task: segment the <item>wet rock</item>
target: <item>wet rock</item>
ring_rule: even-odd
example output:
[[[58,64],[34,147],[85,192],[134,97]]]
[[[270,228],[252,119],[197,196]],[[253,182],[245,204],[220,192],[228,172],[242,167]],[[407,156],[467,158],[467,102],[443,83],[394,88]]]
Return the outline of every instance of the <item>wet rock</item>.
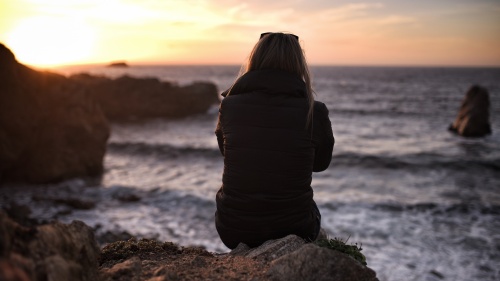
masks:
[[[122,202],[136,202],[141,200],[141,197],[133,193],[129,192],[119,192],[115,194],[112,197]]]
[[[431,274],[436,277],[440,279],[444,279],[445,278],[443,274],[436,270],[431,270],[430,273]]]
[[[27,206],[22,204],[18,204],[15,202],[11,202],[11,203],[4,207],[3,208],[3,209],[10,218],[16,222],[24,226],[33,226],[37,225],[37,223],[35,219],[30,218],[31,213],[31,209]]]
[[[150,118],[176,118],[188,116],[194,114],[205,113],[212,105],[219,103],[217,88],[213,83],[203,82],[197,82],[185,87],[180,87],[168,82],[162,82],[155,78],[136,78],[128,76],[123,76],[116,79],[111,79],[100,76],[94,76],[87,74],[78,74],[70,77],[71,80],[79,83],[85,87],[89,92],[93,99],[97,101],[107,117],[113,121],[132,121]]]
[[[322,248],[312,244],[306,244],[297,250],[289,254],[283,256],[273,261],[270,266],[267,272],[270,280],[282,281],[288,281],[315,280],[320,281],[324,280],[363,281],[373,281],[378,280],[375,272],[371,269],[362,265],[350,257],[337,251],[331,250],[326,248]]]
[[[0,212],[0,236],[2,243],[0,251],[0,256],[5,262],[1,265],[12,271],[26,276],[31,280],[97,280],[98,276],[97,263],[99,251],[92,229],[80,221],[75,221],[70,224],[64,224],[57,222],[32,228],[25,228],[10,220],[5,213]]]
[[[64,204],[70,207],[77,209],[87,210],[92,209],[95,207],[95,203],[90,201],[83,200],[75,198],[56,198],[52,200],[56,203]]]
[[[49,201],[58,204],[63,204],[74,209],[87,210],[95,208],[95,203],[89,200],[71,197],[67,198],[68,197],[49,197],[33,196],[33,200],[38,201]]]
[[[54,182],[69,178],[87,176],[96,176],[101,174],[103,170],[103,159],[110,131],[106,118],[97,103],[91,99],[82,86],[63,76],[53,73],[36,71],[17,62],[12,52],[0,43],[0,181],[9,181],[39,183]]]
[[[489,94],[487,89],[477,85],[473,85],[468,91],[463,101],[455,121],[450,125],[449,130],[465,137],[480,137],[491,134],[491,127],[489,119],[489,111],[490,105]]]

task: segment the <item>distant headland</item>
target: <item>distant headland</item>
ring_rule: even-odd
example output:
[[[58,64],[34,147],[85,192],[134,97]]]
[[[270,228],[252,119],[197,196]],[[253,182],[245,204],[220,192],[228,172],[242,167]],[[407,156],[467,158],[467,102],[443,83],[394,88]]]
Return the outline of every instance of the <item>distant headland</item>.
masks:
[[[124,61],[118,61],[116,62],[112,62],[107,65],[109,67],[118,67],[122,68],[129,67],[129,65]]]

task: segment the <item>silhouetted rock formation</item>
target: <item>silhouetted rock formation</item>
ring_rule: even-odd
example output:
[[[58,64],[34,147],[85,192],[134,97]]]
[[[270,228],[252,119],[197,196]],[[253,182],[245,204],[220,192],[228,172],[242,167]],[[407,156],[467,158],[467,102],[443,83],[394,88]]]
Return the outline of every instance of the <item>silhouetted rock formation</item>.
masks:
[[[491,128],[489,120],[489,110],[490,104],[488,91],[484,88],[475,84],[468,91],[463,101],[455,121],[450,125],[449,130],[465,137],[481,137],[491,133]]]
[[[4,213],[0,211],[0,280],[77,280],[89,281],[98,280],[98,259],[100,251],[94,237],[93,230],[82,222],[75,221],[70,224],[64,224],[57,222],[32,228],[26,228],[9,219]]]
[[[18,63],[10,50],[0,43],[0,181],[21,181],[38,183],[55,181],[71,177],[99,175],[103,169],[103,159],[110,130],[104,115],[96,102],[89,97],[81,86],[58,74],[36,71]]]
[[[110,67],[116,67],[125,68],[129,66],[126,62],[115,62],[111,63],[107,66]]]
[[[93,99],[99,103],[105,114],[110,120],[117,121],[130,121],[138,119],[155,118],[161,117],[170,118],[177,118],[199,113],[204,113],[213,105],[219,103],[217,90],[214,84],[206,82],[197,82],[185,87],[180,87],[167,82],[161,82],[155,78],[135,78],[127,76],[123,76],[116,79],[110,79],[105,77],[93,76],[86,74],[78,74],[70,77],[73,81],[77,81],[82,84],[87,88]]]

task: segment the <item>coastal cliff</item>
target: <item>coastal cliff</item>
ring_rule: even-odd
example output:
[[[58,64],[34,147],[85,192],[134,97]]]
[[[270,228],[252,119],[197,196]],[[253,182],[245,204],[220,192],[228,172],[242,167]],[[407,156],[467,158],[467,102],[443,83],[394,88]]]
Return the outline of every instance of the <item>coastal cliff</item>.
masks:
[[[216,85],[208,82],[197,82],[183,87],[167,82],[162,82],[155,78],[136,78],[125,76],[115,79],[85,74],[80,74],[67,77],[51,72],[35,70],[19,63],[12,52],[0,42],[0,182],[52,183],[71,178],[100,176],[104,169],[103,161],[110,132],[109,121],[133,121],[151,118],[178,118],[205,113],[212,106],[219,102]]]
[[[81,176],[96,176],[101,174],[103,170],[103,160],[106,149],[106,143],[111,131],[106,118],[98,105],[80,85],[61,75],[49,72],[36,71],[17,62],[13,53],[0,43],[0,181],[20,181],[36,183],[42,183],[58,181],[63,179]]]
[[[115,79],[99,76],[94,76],[87,74],[78,74],[69,77],[70,80],[80,83],[88,92],[92,99],[98,103],[106,116],[111,121],[133,121],[151,118],[180,118],[195,114],[205,113],[210,107],[219,103],[218,95],[216,86],[212,83],[206,82],[196,82],[190,85],[184,86],[178,86],[168,82],[163,82],[155,78],[136,78],[128,76],[123,76]]]

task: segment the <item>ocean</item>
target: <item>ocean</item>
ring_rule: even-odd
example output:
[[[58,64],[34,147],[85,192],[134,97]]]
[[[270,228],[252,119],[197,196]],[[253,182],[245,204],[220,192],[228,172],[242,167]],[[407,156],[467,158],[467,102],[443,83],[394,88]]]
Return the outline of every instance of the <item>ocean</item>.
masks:
[[[337,237],[362,246],[368,265],[376,271],[380,280],[500,280],[500,246],[500,68],[368,67],[312,66],[312,70],[316,99],[327,104],[336,142],[330,167],[326,171],[313,174],[314,197],[322,214],[322,226],[332,238]],[[171,241],[184,246],[199,245],[215,252],[229,252],[218,238],[214,225],[215,195],[221,184],[223,164],[214,133],[218,109],[215,105],[207,113],[176,120],[157,119],[127,124],[113,124],[105,161],[105,173],[100,181],[77,179],[45,186],[10,185],[0,189],[0,203],[13,201],[31,206],[33,218],[44,220],[58,219],[65,222],[81,220],[103,233],[107,231],[118,233],[124,231],[136,236]],[[115,77],[127,74],[138,77],[154,77],[184,85],[196,81],[210,81],[216,84],[220,92],[229,87],[239,71],[239,66],[134,66],[127,68],[111,68],[91,65],[59,68],[55,72],[66,74],[85,72]],[[446,129],[455,118],[466,91],[474,83],[489,89],[491,104],[491,119],[493,134],[484,138],[468,139],[450,133]],[[48,196],[74,196],[95,202],[95,209],[78,210],[36,199],[42,194]],[[124,202],[117,199],[130,193],[140,197],[140,201]]]

